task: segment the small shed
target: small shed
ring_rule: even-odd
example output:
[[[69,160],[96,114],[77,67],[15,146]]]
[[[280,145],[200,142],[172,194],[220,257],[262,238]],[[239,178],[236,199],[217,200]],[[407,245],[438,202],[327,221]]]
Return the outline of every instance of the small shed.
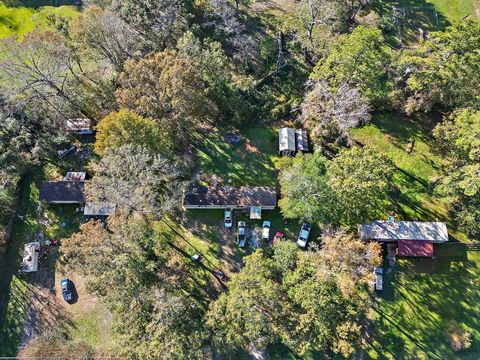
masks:
[[[90,135],[94,132],[92,128],[91,121],[90,119],[86,118],[74,118],[72,119],[67,119],[66,122],[65,126],[67,131],[74,134],[79,135]]]
[[[86,173],[84,172],[67,172],[66,176],[64,177],[64,181],[84,181],[86,177]]]
[[[39,260],[40,246],[40,242],[32,242],[24,245],[24,253],[21,271],[26,273],[38,271]]]
[[[295,129],[296,148],[297,152],[309,152],[308,137],[306,129],[297,129],[296,131]]]
[[[262,213],[262,209],[261,207],[253,206],[251,207],[250,208],[250,219],[256,220],[260,220],[261,218]]]
[[[294,156],[296,152],[295,135],[296,137],[295,132],[293,128],[281,128],[279,131],[279,154],[285,156]]]
[[[84,181],[54,181],[52,182],[43,182],[40,188],[40,193],[39,197],[40,201],[44,201],[48,203],[55,204],[80,204],[85,202],[84,189]]]
[[[84,216],[91,217],[105,217],[115,214],[116,204],[103,202],[88,202],[85,204],[84,211]]]

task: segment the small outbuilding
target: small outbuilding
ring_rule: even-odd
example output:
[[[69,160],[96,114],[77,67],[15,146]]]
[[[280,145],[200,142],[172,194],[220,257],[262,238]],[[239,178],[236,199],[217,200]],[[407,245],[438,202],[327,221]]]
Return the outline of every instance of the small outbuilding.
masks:
[[[84,181],[86,177],[86,173],[84,172],[67,172],[66,176],[64,177],[64,181]]]
[[[306,129],[296,129],[295,132],[296,148],[297,152],[309,152],[308,137]]]
[[[41,246],[39,242],[32,242],[24,245],[24,254],[21,269],[21,271],[26,273],[38,271],[40,250]]]
[[[39,198],[41,202],[42,201],[53,204],[81,204],[85,202],[84,189],[84,181],[54,181],[52,182],[43,182],[40,188],[40,194]]]
[[[80,135],[90,135],[94,133],[91,120],[87,118],[74,118],[72,119],[67,119],[66,122],[65,126],[67,131],[73,134]]]
[[[107,217],[114,214],[116,208],[116,204],[103,202],[88,202],[85,204],[84,211],[84,216],[91,217]]]
[[[281,128],[279,131],[279,154],[285,156],[294,156],[296,152],[296,143],[295,136],[296,138],[295,132],[293,128]]]
[[[259,208],[254,210],[254,215],[260,210],[272,210],[276,207],[277,199],[276,189],[273,187],[215,187],[201,186],[192,188],[185,194],[184,201],[184,207],[187,209],[226,209],[226,208],[250,210],[252,208]]]

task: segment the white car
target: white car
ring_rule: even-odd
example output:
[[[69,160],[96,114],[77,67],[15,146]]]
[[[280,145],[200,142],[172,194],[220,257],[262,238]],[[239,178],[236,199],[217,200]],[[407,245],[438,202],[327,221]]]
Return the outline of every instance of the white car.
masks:
[[[270,221],[263,221],[262,230],[262,240],[268,242],[270,237],[270,229],[271,225]]]
[[[238,224],[238,232],[237,236],[238,246],[241,247],[245,247],[246,243],[246,225],[245,221],[239,221]]]
[[[226,210],[225,208],[224,223],[225,227],[227,228],[231,228],[233,223],[232,220],[232,209],[228,208]]]
[[[304,248],[306,247],[310,233],[311,229],[311,225],[309,223],[305,222],[302,225],[299,236],[296,243],[298,247]]]

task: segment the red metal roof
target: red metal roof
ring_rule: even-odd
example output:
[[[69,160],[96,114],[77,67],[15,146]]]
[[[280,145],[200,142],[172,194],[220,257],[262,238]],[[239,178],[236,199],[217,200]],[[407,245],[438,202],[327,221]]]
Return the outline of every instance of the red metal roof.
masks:
[[[433,257],[434,253],[433,248],[433,241],[427,241],[421,240],[423,241],[411,240],[398,240],[398,256],[411,257]]]

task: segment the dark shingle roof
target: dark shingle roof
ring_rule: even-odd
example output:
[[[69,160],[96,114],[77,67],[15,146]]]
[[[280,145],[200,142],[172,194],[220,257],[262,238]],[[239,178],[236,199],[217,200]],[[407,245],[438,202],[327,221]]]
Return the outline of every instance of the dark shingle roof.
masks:
[[[192,189],[185,194],[184,205],[188,207],[189,205],[194,206],[208,205],[229,206],[253,206],[276,207],[276,189],[273,187],[214,187],[200,186]]]
[[[84,185],[84,181],[56,181],[54,182],[43,182],[40,189],[40,200],[48,202],[60,202],[81,203],[85,201],[84,192],[83,193]]]

